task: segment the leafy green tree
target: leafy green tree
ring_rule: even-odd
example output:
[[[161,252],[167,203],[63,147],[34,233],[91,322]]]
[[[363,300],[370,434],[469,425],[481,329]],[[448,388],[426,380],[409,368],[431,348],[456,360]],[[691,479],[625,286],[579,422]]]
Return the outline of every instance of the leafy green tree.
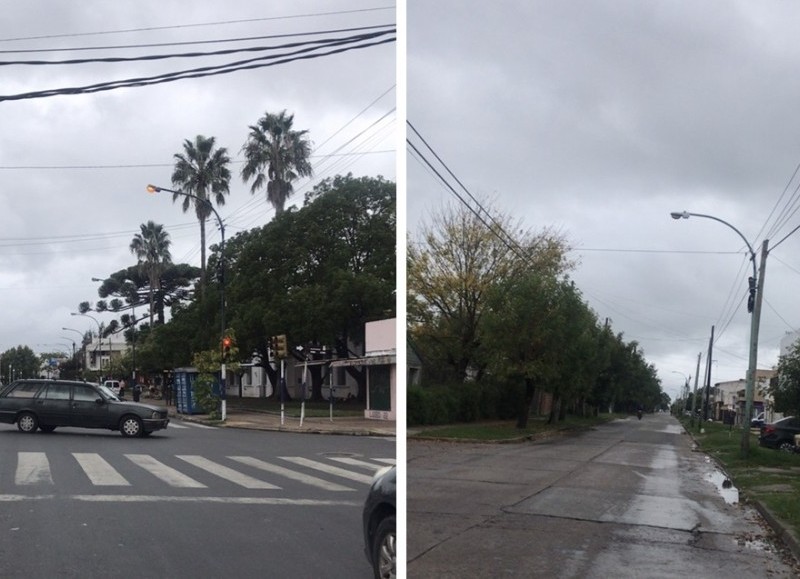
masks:
[[[197,135],[194,141],[185,140],[183,146],[184,152],[174,154],[175,164],[171,180],[173,185],[183,191],[194,195],[201,200],[221,206],[225,203],[225,195],[229,194],[230,172],[229,168],[230,160],[226,147],[215,148],[215,138]],[[206,241],[205,224],[212,212],[208,204],[191,197],[173,194],[173,202],[180,199],[182,203],[182,208],[185,213],[192,206],[200,224],[201,238],[201,288],[206,286]]]
[[[148,279],[149,311],[150,325],[153,325],[155,306],[154,295],[161,290],[161,281],[164,270],[171,262],[170,243],[169,234],[164,230],[163,226],[152,221],[140,225],[141,232],[135,235],[129,246],[130,251],[136,256],[140,270],[146,274]],[[129,298],[134,305],[138,299],[137,288],[132,287]]]
[[[40,359],[30,347],[21,345],[7,350],[0,355],[0,375],[2,375],[5,383],[10,383],[13,379],[28,378],[34,378],[38,376],[40,367]]]
[[[312,176],[312,168],[310,163],[311,143],[307,138],[307,130],[298,131],[292,129],[294,115],[288,115],[285,110],[277,114],[267,113],[254,125],[249,126],[250,132],[247,140],[242,148],[245,158],[245,163],[241,171],[242,178],[246,183],[252,179],[251,194],[255,194],[259,189],[266,188],[267,201],[275,207],[276,217],[282,213],[286,202],[293,192],[293,182],[299,177]]]
[[[451,206],[432,216],[431,224],[424,225],[419,240],[408,240],[407,259],[407,305],[409,321],[409,332],[426,360],[434,367],[448,367],[454,381],[463,382],[471,373],[480,379],[486,363],[480,356],[482,339],[479,331],[487,294],[492,287],[533,269],[545,276],[562,274],[574,265],[566,258],[567,246],[564,237],[547,230],[537,233],[523,230],[509,218],[492,209],[488,202],[482,202],[488,208],[480,215],[463,205]]]
[[[340,356],[347,356],[349,343],[363,344],[364,322],[394,316],[396,277],[396,197],[394,184],[379,178],[354,178],[349,175],[325,180],[317,186],[301,210],[285,212],[260,229],[237,235],[228,245],[231,279],[228,289],[231,325],[235,328],[242,351],[259,352],[266,360],[266,346],[271,335],[287,334],[291,346],[326,345],[335,348]],[[319,394],[319,374],[312,376],[312,395]],[[355,368],[349,370],[361,385],[365,376]],[[363,355],[363,349],[353,354]]]
[[[775,410],[787,415],[800,416],[800,341],[796,341],[790,348],[787,354],[780,356],[777,369],[778,373],[777,380],[771,381],[768,390],[773,397]]]

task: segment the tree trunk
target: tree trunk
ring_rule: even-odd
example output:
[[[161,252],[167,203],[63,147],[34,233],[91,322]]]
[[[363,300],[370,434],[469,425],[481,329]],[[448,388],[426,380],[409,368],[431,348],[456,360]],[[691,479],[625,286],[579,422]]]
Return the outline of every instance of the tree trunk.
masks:
[[[530,409],[534,399],[535,390],[535,386],[533,382],[530,378],[525,378],[525,393],[522,404],[519,409],[517,424],[517,429],[523,429],[527,428],[528,418],[529,420]]]

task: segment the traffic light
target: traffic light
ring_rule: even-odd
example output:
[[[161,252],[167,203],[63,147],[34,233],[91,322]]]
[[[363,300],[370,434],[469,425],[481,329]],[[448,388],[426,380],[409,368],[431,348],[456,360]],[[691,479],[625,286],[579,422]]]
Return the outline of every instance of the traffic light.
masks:
[[[227,361],[229,359],[232,342],[232,340],[229,336],[225,336],[222,340],[222,356],[224,361]]]
[[[283,359],[288,357],[288,350],[287,339],[286,335],[276,335],[275,338],[275,349],[274,347],[275,356],[279,359]]]

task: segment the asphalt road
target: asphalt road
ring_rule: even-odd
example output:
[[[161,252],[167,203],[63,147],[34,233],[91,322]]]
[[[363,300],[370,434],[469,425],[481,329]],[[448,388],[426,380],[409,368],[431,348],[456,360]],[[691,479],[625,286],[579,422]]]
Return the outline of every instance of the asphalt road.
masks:
[[[407,571],[408,578],[446,577],[671,578],[686,576],[701,578],[799,577],[796,562],[771,543],[767,527],[756,511],[739,503],[737,490],[724,488],[722,474],[708,457],[692,449],[692,442],[674,418],[663,414],[616,421],[579,435],[521,444],[464,444],[408,440]]]
[[[63,428],[53,433],[20,434],[14,426],[0,424],[0,576],[7,578],[99,578],[130,577],[147,578],[292,577],[371,578],[371,571],[363,552],[361,510],[373,472],[395,459],[394,439],[296,434],[217,428],[178,422],[146,439],[125,439],[118,433]]]

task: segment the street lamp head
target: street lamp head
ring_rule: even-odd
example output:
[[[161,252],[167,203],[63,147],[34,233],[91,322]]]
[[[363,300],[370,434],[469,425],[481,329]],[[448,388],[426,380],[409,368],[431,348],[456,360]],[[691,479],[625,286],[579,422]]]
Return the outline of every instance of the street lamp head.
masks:
[[[688,219],[690,215],[687,211],[682,211],[684,212],[671,212],[670,214],[673,219]]]
[[[160,192],[162,188],[151,184],[148,184],[146,188],[149,194]]]

